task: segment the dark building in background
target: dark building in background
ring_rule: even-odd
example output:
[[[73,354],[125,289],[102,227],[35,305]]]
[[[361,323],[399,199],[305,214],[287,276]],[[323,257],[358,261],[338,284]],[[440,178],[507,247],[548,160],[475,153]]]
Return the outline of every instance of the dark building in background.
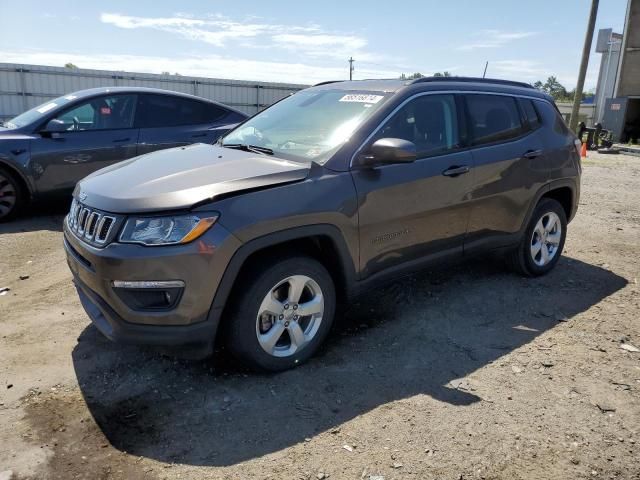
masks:
[[[612,131],[616,141],[623,142],[640,142],[640,0],[629,0],[626,13],[624,30],[620,48],[620,54],[612,98],[606,98],[602,120],[603,126]]]

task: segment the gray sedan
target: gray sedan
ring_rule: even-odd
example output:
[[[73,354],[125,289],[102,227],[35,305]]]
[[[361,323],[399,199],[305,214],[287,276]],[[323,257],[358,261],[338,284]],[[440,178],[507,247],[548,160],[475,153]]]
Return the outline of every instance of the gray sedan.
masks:
[[[0,222],[16,215],[21,207],[33,199],[52,194],[70,194],[78,181],[98,169],[151,151],[195,143],[214,143],[219,136],[247,118],[246,114],[221,104],[190,95],[156,89],[121,87],[87,89],[59,97],[34,108],[0,125]]]

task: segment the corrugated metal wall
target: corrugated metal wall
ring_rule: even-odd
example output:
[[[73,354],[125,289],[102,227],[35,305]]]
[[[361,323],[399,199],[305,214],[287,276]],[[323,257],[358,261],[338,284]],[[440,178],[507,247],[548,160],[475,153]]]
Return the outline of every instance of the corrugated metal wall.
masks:
[[[231,106],[248,114],[254,114],[278,100],[305,87],[307,85],[215,79],[210,78],[82,69],[18,64],[0,63],[0,120],[11,118],[48,100],[74,91],[97,87],[120,86],[133,86],[157,88],[187,93],[214,100]]]

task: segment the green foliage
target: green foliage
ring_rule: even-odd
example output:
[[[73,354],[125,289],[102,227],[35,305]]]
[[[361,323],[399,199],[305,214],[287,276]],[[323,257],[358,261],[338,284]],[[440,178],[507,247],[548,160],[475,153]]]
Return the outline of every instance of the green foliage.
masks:
[[[78,67],[74,64],[70,62],[69,62],[64,65],[64,68],[73,69],[77,69]]]
[[[556,102],[573,102],[575,95],[575,89],[569,91],[559,82],[555,76],[550,76],[544,83],[541,81],[537,81],[532,85],[536,88],[547,93],[553,97]],[[582,92],[582,101],[588,98],[596,96],[594,91]]]
[[[418,72],[411,74],[408,75],[403,73],[399,78],[402,80],[408,80],[417,79],[425,77],[426,76]],[[450,77],[452,76],[450,72],[445,71],[443,72],[437,72],[432,75],[435,77]]]

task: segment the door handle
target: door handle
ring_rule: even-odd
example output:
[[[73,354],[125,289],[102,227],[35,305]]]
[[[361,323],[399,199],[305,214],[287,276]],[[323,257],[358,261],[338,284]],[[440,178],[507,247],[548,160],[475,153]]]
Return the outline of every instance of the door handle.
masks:
[[[453,166],[449,168],[442,172],[442,175],[450,177],[456,177],[463,174],[468,173],[470,170],[468,166],[464,165],[462,166]]]
[[[539,156],[543,154],[542,150],[532,150],[525,152],[523,155],[524,158],[531,159],[537,158]]]
[[[129,141],[132,139],[129,137],[125,138],[122,138],[113,140],[113,143],[120,143]]]

